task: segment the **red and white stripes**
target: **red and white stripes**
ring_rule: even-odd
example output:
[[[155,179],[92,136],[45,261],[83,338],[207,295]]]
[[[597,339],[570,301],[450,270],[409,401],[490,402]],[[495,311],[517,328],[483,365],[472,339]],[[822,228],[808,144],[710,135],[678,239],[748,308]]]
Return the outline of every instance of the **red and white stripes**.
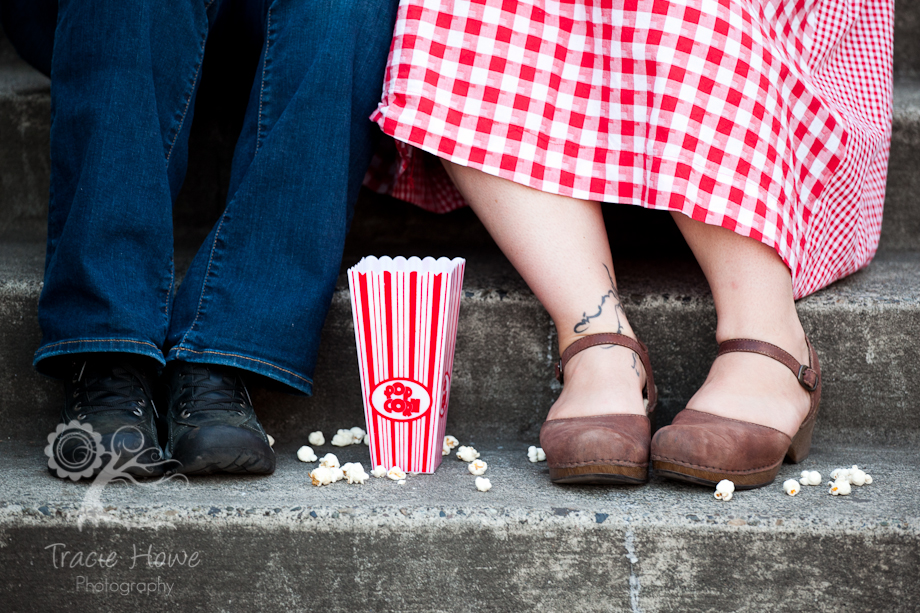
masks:
[[[372,466],[399,466],[409,472],[433,473],[440,463],[442,443],[446,425],[447,406],[465,261],[461,259],[375,258],[369,256],[348,271],[362,389],[369,435]]]

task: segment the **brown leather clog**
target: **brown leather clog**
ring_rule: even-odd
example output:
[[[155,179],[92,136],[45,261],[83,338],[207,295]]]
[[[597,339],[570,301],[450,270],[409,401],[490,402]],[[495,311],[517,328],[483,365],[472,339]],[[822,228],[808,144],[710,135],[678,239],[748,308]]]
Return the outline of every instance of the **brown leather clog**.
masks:
[[[574,355],[587,348],[599,345],[619,345],[634,351],[641,361],[646,373],[645,395],[648,402],[646,415],[619,414],[578,417],[546,421],[541,428],[540,441],[547,458],[551,482],[562,484],[640,484],[648,481],[649,447],[657,395],[647,349],[642,343],[616,332],[585,336],[571,344],[564,352],[556,367],[556,375],[561,383],[565,366]]]
[[[809,366],[802,365],[791,355],[773,344],[751,339],[734,339],[721,343],[717,356],[732,352],[748,352],[761,354],[778,361],[788,367],[811,396],[810,410],[793,439],[774,428],[684,408],[671,423],[656,433],[650,445],[654,471],[663,477],[712,486],[724,479],[731,480],[737,489],[750,489],[772,484],[785,457],[796,464],[808,456],[820,399],[821,381],[818,357],[808,338]]]

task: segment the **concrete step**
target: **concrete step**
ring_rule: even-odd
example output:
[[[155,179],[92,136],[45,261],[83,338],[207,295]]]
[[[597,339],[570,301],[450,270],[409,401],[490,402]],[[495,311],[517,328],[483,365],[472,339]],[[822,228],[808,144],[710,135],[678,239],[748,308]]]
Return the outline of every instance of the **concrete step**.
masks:
[[[894,49],[894,75],[915,78],[920,77],[920,36],[920,5],[914,0],[895,0]]]
[[[820,354],[825,378],[819,433],[828,440],[840,442],[906,442],[920,440],[920,423],[915,416],[920,386],[920,252],[884,252],[867,268],[797,303],[800,316]],[[507,261],[493,248],[436,250],[427,244],[393,251],[373,243],[362,243],[360,251],[350,247],[342,270],[365,253],[465,255],[468,260],[454,368],[449,423],[459,437],[534,441],[546,413],[560,389],[551,374],[555,353],[555,331],[545,311]],[[621,291],[631,322],[649,347],[661,401],[661,424],[668,423],[703,381],[715,352],[715,313],[705,280],[695,263],[679,258],[615,261]],[[40,338],[35,312],[41,281],[41,244],[0,243],[0,422],[6,439],[40,442],[57,422],[59,394],[56,384],[34,373],[29,363]],[[313,399],[303,399],[260,390],[255,399],[262,422],[282,442],[302,441],[312,429],[333,430],[363,423],[363,412],[347,282],[341,275],[324,331]],[[450,216],[440,218],[440,224],[449,225]]]
[[[48,140],[50,104],[48,80],[17,60],[0,61],[0,239],[29,237],[37,241],[43,236],[47,209],[49,167]],[[895,85],[895,102],[891,156],[881,243],[881,249],[904,250],[920,250],[920,203],[917,198],[920,181],[916,172],[920,149],[920,72],[917,78],[899,78]],[[189,177],[179,196],[176,211],[177,239],[194,242],[204,236],[220,212],[226,195],[227,171],[235,139],[228,135],[235,120],[225,109],[219,113],[201,114],[192,131]],[[481,227],[472,215],[462,221],[469,226],[453,231],[462,234],[478,233]],[[428,231],[421,226],[418,232],[406,235],[407,240],[421,240]],[[201,100],[207,98],[210,88],[203,84]],[[357,222],[376,223],[367,216]]]
[[[338,483],[319,489],[308,484],[311,465],[296,461],[293,445],[278,445],[278,470],[270,477],[220,477],[97,488],[104,515],[83,517],[82,531],[77,528],[89,485],[58,480],[48,474],[41,446],[0,442],[4,464],[0,522],[0,588],[6,611],[85,610],[129,611],[174,609],[186,611],[551,611],[738,612],[863,611],[910,612],[920,610],[920,506],[915,485],[920,458],[917,448],[820,445],[801,465],[784,465],[776,482],[765,489],[737,492],[729,503],[716,501],[710,489],[659,480],[637,487],[563,487],[550,485],[545,464],[526,461],[526,442],[479,446],[494,489],[481,494],[463,462],[447,458],[435,475],[410,476],[405,485],[377,478],[362,486]],[[827,477],[832,469],[856,463],[873,475],[875,481],[845,497],[830,497],[826,486],[806,487],[794,498],[784,494],[780,483],[808,468]],[[85,593],[86,585],[159,582],[159,591],[138,595],[136,584],[128,595]],[[78,552],[117,556],[110,568],[69,566]],[[197,565],[147,566],[158,553],[176,556],[197,554]],[[368,461],[364,448],[335,449],[341,461]]]

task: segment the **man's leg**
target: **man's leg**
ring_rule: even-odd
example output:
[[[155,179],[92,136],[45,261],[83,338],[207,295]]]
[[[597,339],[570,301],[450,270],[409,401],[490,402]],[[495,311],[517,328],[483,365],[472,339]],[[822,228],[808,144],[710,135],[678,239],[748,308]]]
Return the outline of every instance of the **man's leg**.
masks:
[[[192,264],[177,295],[168,338],[170,366],[167,370],[169,436],[165,452],[187,473],[233,472],[268,473],[274,471],[274,458],[265,433],[257,419],[241,373],[246,371],[276,380],[293,391],[310,394],[319,339],[339,271],[344,241],[357,195],[379,133],[368,117],[379,99],[385,63],[395,16],[396,0],[322,0],[305,3],[246,1],[251,21],[264,31],[263,49],[242,132],[236,148],[226,209]]]
[[[227,207],[193,262],[177,295],[168,334],[169,360],[236,367],[274,379],[301,393],[310,393],[319,339],[340,267],[343,246],[351,213],[378,134],[368,117],[378,102],[397,4],[396,0],[320,0],[308,3],[252,2],[267,34],[242,133],[237,143]]]
[[[4,1],[4,24],[17,23],[17,35],[36,30],[53,49],[43,53],[32,37],[19,41],[20,52],[40,66],[49,56],[52,81],[51,187],[45,280],[38,307],[43,338],[34,360],[39,371],[65,378],[64,424],[76,422],[101,434],[104,451],[144,465],[160,460],[150,382],[163,354],[173,288],[172,203],[184,176],[188,133],[204,46],[214,8],[208,0],[77,0],[16,4]],[[90,475],[81,471],[79,448],[69,448],[62,434],[58,473]],[[150,475],[160,470],[136,466],[128,471]],[[53,36],[48,33],[49,15],[58,13]]]
[[[60,0],[52,64],[51,188],[45,281],[39,304],[39,319],[44,337],[34,359],[40,371],[55,375],[65,356],[99,352],[133,353],[164,363],[162,350],[168,326],[173,285],[172,203],[184,178],[188,133],[211,11],[217,8],[207,0]]]

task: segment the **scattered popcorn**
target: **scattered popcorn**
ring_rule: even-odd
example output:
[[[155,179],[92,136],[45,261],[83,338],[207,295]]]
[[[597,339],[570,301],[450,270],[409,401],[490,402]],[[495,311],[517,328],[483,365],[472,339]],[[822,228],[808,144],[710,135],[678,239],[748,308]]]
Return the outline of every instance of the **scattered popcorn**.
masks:
[[[528,458],[530,462],[535,463],[547,460],[544,450],[541,447],[531,446],[528,449]]]
[[[722,480],[717,484],[714,496],[717,500],[728,501],[732,498],[735,487],[733,482],[729,480]]]
[[[476,477],[475,483],[477,490],[482,492],[486,492],[490,490],[492,486],[491,482],[488,478],[480,477]]]
[[[270,447],[274,447],[273,446],[275,443],[275,439],[270,435],[266,434]]]
[[[482,475],[486,472],[487,468],[487,463],[481,460],[477,459],[468,465],[468,469],[471,474],[476,475]]]
[[[405,480],[406,474],[400,467],[394,466],[387,471],[386,475],[389,479],[398,481],[401,480]]]
[[[397,481],[398,486],[399,485],[405,485],[406,483],[406,479],[401,479]]]
[[[366,435],[366,432],[361,427],[355,426],[350,429],[353,439],[354,445],[362,442]]]
[[[807,485],[814,486],[820,485],[822,481],[822,477],[818,471],[801,471],[801,477],[798,482],[803,485]]]
[[[354,463],[347,469],[343,468],[348,484],[364,484],[370,477],[365,471],[363,467],[360,463]]]
[[[459,445],[459,440],[452,436],[446,435],[442,447],[442,456],[450,455],[452,449],[453,449]]]
[[[859,469],[858,465],[853,465],[850,469],[839,468],[831,473],[831,478],[836,481],[846,481],[850,484],[860,486],[872,483],[872,477],[860,469]]]
[[[333,453],[328,453],[320,459],[320,465],[329,468],[340,468],[340,464],[338,459]]]
[[[366,434],[363,438],[363,444],[369,446],[370,441],[369,434]]]
[[[340,429],[333,437],[331,441],[331,445],[342,447],[352,445],[354,442],[354,438],[350,429]]]
[[[320,486],[327,485],[333,482],[333,476],[332,469],[321,465],[315,469],[310,473],[311,481],[314,486]]]
[[[833,481],[830,485],[829,494],[836,496],[840,495],[845,496],[851,494],[851,487],[849,481],[844,478]]]
[[[382,478],[387,476],[387,469],[382,466],[378,466],[371,470],[373,471],[370,473],[376,478]]]
[[[331,479],[333,483],[342,480],[345,476],[344,472],[341,468],[337,467],[329,467],[331,475]]]
[[[476,451],[474,447],[468,446],[460,446],[456,455],[461,460],[467,462],[471,462],[480,457],[480,453]]]
[[[316,462],[318,459],[314,452],[312,448],[308,446],[301,446],[297,452],[297,458],[302,462],[308,463],[309,462]]]
[[[783,484],[783,488],[786,494],[790,496],[795,496],[799,491],[800,483],[795,479],[787,479]]]
[[[322,431],[316,431],[310,433],[308,437],[308,441],[310,445],[317,446],[322,446],[325,442],[325,440]]]

